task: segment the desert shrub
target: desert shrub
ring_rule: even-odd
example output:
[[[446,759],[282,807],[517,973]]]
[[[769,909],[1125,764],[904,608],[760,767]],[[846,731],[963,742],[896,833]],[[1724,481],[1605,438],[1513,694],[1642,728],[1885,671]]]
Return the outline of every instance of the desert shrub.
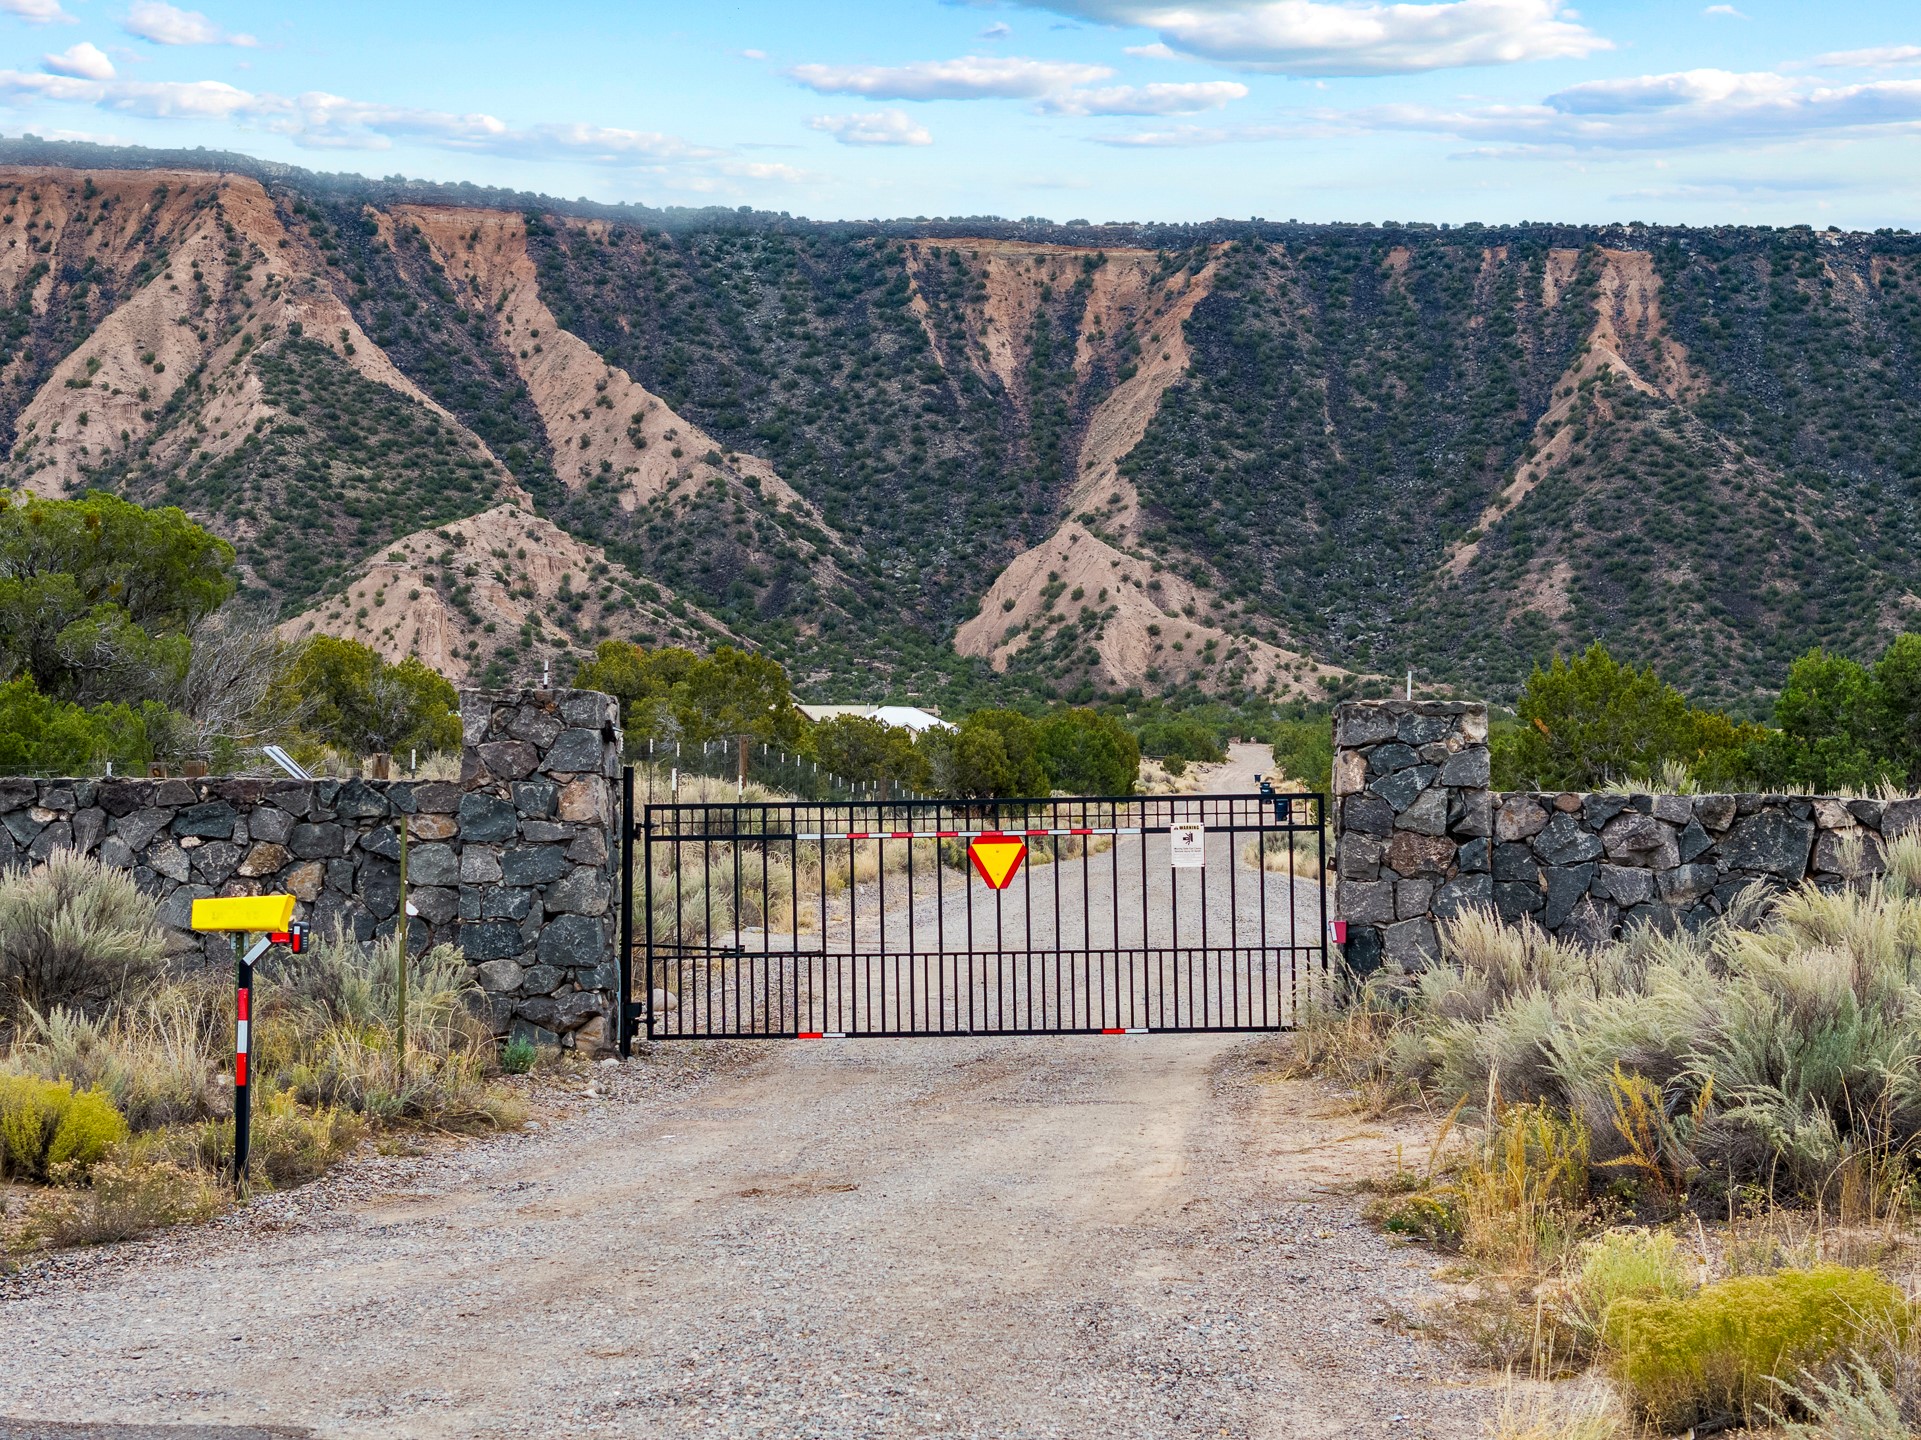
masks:
[[[463,956],[449,945],[406,958],[408,981],[404,1044],[400,1034],[398,955],[391,941],[363,945],[339,930],[298,956],[279,956],[266,970],[274,986],[255,1029],[260,1038],[259,1067],[269,1089],[284,1085],[304,1104],[320,1109],[337,1108],[375,1123],[422,1122],[450,1129],[485,1128],[511,1120],[511,1101],[488,1090],[484,1078],[492,1053],[491,1024],[476,1012],[476,992]]]
[[[289,1025],[282,1033],[291,1045],[333,1024],[366,1030],[395,1026],[399,1012],[399,961],[392,941],[363,944],[338,927],[297,954],[274,951],[261,967],[273,986],[270,1004],[284,1007]],[[456,1049],[478,1037],[476,1015],[470,1003],[479,998],[463,954],[449,944],[407,957],[406,1017],[410,1041],[435,1050]],[[262,1026],[262,1041],[273,1043],[272,1026]]]
[[[75,1091],[69,1083],[16,1074],[0,1076],[0,1172],[11,1178],[43,1182],[55,1177],[71,1181],[82,1180],[113,1146],[127,1138],[127,1124],[108,1098],[95,1090]]]
[[[55,850],[43,866],[0,876],[0,1018],[17,1019],[29,1010],[46,1010],[59,1005],[95,1011],[114,996],[126,994],[157,973],[165,958],[163,934],[155,919],[155,903],[137,889],[130,874],[69,850]]]
[[[359,1115],[333,1108],[306,1110],[298,1108],[291,1093],[282,1091],[270,1098],[262,1114],[254,1116],[251,1140],[250,1170],[253,1176],[274,1189],[290,1189],[315,1179],[351,1151],[367,1134],[367,1125]]]
[[[538,1056],[538,1048],[525,1036],[516,1036],[501,1049],[500,1066],[504,1073],[515,1075],[526,1074],[531,1070]]]
[[[1870,1271],[1830,1267],[1722,1279],[1685,1298],[1620,1299],[1610,1309],[1604,1331],[1608,1370],[1636,1411],[1651,1423],[1674,1429],[1737,1418],[1746,1423],[1787,1402],[1784,1377],[1831,1374],[1865,1334],[1904,1322],[1906,1304],[1898,1289]]]
[[[218,1079],[231,1048],[233,1019],[231,981],[210,973],[195,973],[162,981],[131,1002],[99,1017],[59,1008],[45,1014],[31,1013],[13,1048],[10,1063],[20,1071],[106,1093],[135,1132],[180,1123],[194,1123],[225,1111],[231,1095]]]
[[[1425,1187],[1404,1193],[1382,1196],[1370,1202],[1365,1211],[1368,1218],[1385,1232],[1444,1246],[1454,1246],[1460,1244],[1462,1227],[1459,1206],[1450,1192]]]
[[[1700,932],[1666,935],[1639,926],[1614,943],[1589,951],[1479,911],[1442,923],[1445,962],[1412,977],[1386,974],[1370,979],[1345,1026],[1360,1026],[1382,1054],[1380,1084],[1467,1105],[1470,1118],[1493,1091],[1513,1102],[1545,1105],[1582,1122],[1591,1138],[1596,1177],[1659,1209],[1687,1203],[1711,1180],[1715,1193],[1750,1184],[1780,1196],[1883,1209],[1905,1183],[1921,1132],[1921,1024],[1921,986],[1909,971],[1921,944],[1921,834],[1888,843],[1886,876],[1859,889],[1825,892],[1810,885],[1769,899],[1751,890]],[[1333,1070],[1354,1066],[1354,1045],[1326,1045]]]
[[[1674,1234],[1665,1231],[1631,1228],[1608,1231],[1583,1245],[1576,1281],[1583,1303],[1601,1325],[1615,1302],[1630,1299],[1679,1299],[1690,1290],[1689,1268]]]
[[[35,1196],[28,1206],[20,1237],[22,1244],[60,1247],[107,1243],[134,1238],[159,1228],[210,1218],[222,1205],[222,1195],[212,1176],[199,1169],[169,1161],[107,1159],[94,1168],[87,1187],[47,1191]]]
[[[1795,1408],[1813,1417],[1812,1423],[1785,1425],[1786,1440],[1909,1440],[1921,1432],[1921,1326],[1910,1323],[1877,1333],[1829,1377],[1811,1376],[1789,1390],[1788,1398]]]
[[[1533,1269],[1543,1257],[1565,1248],[1576,1231],[1587,1197],[1589,1147],[1587,1131],[1578,1117],[1570,1119],[1546,1104],[1501,1106],[1462,1167],[1457,1182],[1463,1249],[1479,1261],[1516,1270]]]

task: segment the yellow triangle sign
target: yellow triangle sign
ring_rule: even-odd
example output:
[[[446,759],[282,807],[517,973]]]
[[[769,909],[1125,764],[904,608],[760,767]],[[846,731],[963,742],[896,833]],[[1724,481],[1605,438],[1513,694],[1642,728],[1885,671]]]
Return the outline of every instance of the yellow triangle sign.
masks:
[[[1025,842],[1019,838],[1000,835],[988,835],[973,839],[968,848],[969,859],[989,889],[999,890],[1005,888],[1018,870],[1026,852]]]

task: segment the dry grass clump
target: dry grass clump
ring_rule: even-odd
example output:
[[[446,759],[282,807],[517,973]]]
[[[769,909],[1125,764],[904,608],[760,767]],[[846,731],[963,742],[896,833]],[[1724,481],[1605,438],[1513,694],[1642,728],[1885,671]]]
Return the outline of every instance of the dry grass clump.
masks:
[[[1503,1394],[1498,1414],[1488,1432],[1489,1440],[1616,1440],[1629,1434],[1628,1420],[1620,1405],[1604,1386],[1586,1385],[1572,1391],[1538,1385],[1524,1390],[1510,1382]]]
[[[1331,836],[1311,830],[1277,831],[1264,834],[1260,839],[1246,842],[1241,848],[1240,863],[1256,869],[1311,878],[1323,868],[1331,868],[1335,858]]]
[[[208,1171],[170,1161],[128,1158],[105,1161],[94,1169],[87,1187],[50,1189],[29,1203],[15,1243],[21,1248],[56,1248],[108,1243],[135,1238],[160,1228],[208,1219],[225,1205],[225,1191]]]

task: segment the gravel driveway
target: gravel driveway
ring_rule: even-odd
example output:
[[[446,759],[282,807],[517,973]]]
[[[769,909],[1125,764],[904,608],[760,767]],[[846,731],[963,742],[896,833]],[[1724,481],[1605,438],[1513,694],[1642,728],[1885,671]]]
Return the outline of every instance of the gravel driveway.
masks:
[[[0,1369],[0,1436],[43,1434],[26,1421],[200,1422],[181,1431],[74,1430],[117,1438],[260,1434],[200,1426],[304,1426],[325,1437],[590,1435],[824,1437],[1474,1436],[1492,1403],[1486,1382],[1399,1325],[1433,1289],[1422,1252],[1390,1245],[1364,1225],[1349,1183],[1421,1137],[1358,1123],[1313,1085],[1273,1080],[1274,1040],[1150,1036],[683,1045],[573,1084],[582,1094],[539,1128],[414,1160],[375,1158],[193,1233],[60,1259],[0,1284],[0,1322],[10,1362]]]
[[[0,1440],[276,1440],[281,1437],[707,1436],[1063,1440],[1115,1437],[1476,1437],[1495,1403],[1489,1381],[1407,1327],[1434,1288],[1429,1255],[1389,1243],[1363,1222],[1354,1183],[1428,1147],[1419,1129],[1361,1123],[1319,1086],[1276,1078],[1285,1042],[1268,1036],[1155,1036],[679,1043],[562,1082],[537,1127],[417,1158],[371,1157],[189,1233],[52,1259],[0,1283]],[[1210,790],[1245,790],[1266,752],[1240,746]]]

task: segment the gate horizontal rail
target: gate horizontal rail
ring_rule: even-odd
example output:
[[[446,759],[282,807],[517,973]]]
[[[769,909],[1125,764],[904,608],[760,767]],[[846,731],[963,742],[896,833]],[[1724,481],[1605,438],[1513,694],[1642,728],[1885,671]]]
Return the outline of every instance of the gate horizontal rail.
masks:
[[[626,802],[622,937],[623,1046],[641,1021],[653,1039],[1256,1031],[1291,1027],[1302,1003],[1329,985],[1325,895],[1327,848],[1324,797],[1292,793],[971,801],[705,803],[634,806],[629,781]],[[988,880],[1013,846],[1024,848],[999,889]],[[969,864],[981,846],[1001,857],[992,865]]]

